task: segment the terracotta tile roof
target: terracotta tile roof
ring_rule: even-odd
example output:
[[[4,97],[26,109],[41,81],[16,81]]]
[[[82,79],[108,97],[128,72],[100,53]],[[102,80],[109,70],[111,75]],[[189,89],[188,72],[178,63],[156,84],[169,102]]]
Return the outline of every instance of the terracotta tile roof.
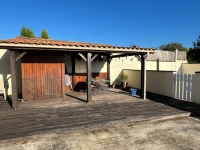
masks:
[[[15,37],[17,38],[2,40],[0,40],[0,43],[9,44],[20,44],[37,45],[42,45],[59,46],[68,46],[77,47],[82,48],[80,47],[91,48],[95,47],[98,48],[108,48],[125,49],[129,49],[144,50],[148,50],[153,51],[156,49],[152,48],[142,48],[135,46],[130,47],[120,46],[115,46],[104,44],[97,44],[81,42],[64,41],[58,40],[47,39],[39,38],[35,38],[19,37]]]

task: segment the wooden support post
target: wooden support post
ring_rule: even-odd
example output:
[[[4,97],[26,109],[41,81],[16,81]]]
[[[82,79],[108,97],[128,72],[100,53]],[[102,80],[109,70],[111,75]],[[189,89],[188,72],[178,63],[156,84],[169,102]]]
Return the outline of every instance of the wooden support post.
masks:
[[[72,85],[74,89],[76,83],[75,72],[75,56],[76,55],[72,54]]]
[[[16,71],[17,73],[16,68],[16,63],[15,52],[14,50],[10,50],[10,64],[11,74],[12,90],[12,108],[14,109],[18,108],[18,99],[17,84],[17,76]]]
[[[142,54],[141,57],[141,97],[142,99],[146,99],[146,59],[148,55],[146,54]]]
[[[87,53],[87,102],[91,102],[92,99],[91,94],[91,53]]]
[[[107,79],[110,80],[110,65],[111,59],[110,55],[107,55]],[[110,81],[108,84],[109,88],[110,86]]]
[[[140,95],[142,99],[143,97],[144,83],[144,65],[143,56],[142,54],[140,58],[141,60],[141,86],[140,84],[141,95]]]
[[[62,97],[64,100],[65,96],[65,60],[64,53],[61,57],[62,67]]]

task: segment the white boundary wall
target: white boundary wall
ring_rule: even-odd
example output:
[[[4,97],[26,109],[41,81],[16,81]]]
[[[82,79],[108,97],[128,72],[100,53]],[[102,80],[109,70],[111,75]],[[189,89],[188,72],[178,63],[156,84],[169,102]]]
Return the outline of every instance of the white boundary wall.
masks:
[[[194,102],[200,104],[200,72],[195,72],[195,76],[194,89]]]
[[[116,82],[114,83],[118,83],[119,82],[118,77],[119,75],[122,71],[124,69],[141,70],[141,62],[134,56],[130,56],[128,57],[116,58],[112,59],[111,64],[111,83]],[[179,73],[183,72],[181,67],[182,63],[187,63],[187,61],[183,60],[184,61],[178,60],[175,61],[177,62],[159,62],[159,63],[156,61],[146,61],[146,70],[159,71],[171,71]]]
[[[154,93],[171,97],[173,97],[173,74],[176,72],[170,71],[149,71],[148,69],[146,76],[146,89],[149,93],[150,92]],[[139,70],[123,70],[123,73],[127,74],[129,77],[128,82],[128,86],[138,88],[136,89],[140,89],[141,76],[140,78],[141,71]]]
[[[10,56],[9,51],[8,51],[4,49],[2,50],[0,50],[0,75],[3,76],[4,82],[7,83],[5,87],[6,93],[9,95],[13,94],[12,93],[11,83],[11,79],[10,62]],[[17,76],[18,92],[21,93],[22,93],[22,86],[21,69],[21,60],[18,60],[16,64],[17,68]],[[17,52],[16,57],[19,55]]]
[[[181,69],[182,69],[182,73],[185,74],[195,74],[195,72],[200,72],[200,64],[182,64]]]

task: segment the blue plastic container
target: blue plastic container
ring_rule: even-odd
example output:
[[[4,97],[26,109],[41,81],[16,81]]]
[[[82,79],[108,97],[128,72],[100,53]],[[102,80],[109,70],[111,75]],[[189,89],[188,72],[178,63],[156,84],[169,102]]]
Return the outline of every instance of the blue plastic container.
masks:
[[[131,95],[134,96],[136,95],[137,89],[130,89]]]

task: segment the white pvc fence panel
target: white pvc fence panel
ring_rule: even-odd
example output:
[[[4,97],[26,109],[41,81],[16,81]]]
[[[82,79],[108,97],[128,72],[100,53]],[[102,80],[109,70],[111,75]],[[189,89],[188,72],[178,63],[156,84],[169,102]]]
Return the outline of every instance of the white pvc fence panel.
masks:
[[[187,101],[193,101],[194,93],[194,85],[195,75],[193,74],[174,74],[174,97],[178,99],[181,99]]]

